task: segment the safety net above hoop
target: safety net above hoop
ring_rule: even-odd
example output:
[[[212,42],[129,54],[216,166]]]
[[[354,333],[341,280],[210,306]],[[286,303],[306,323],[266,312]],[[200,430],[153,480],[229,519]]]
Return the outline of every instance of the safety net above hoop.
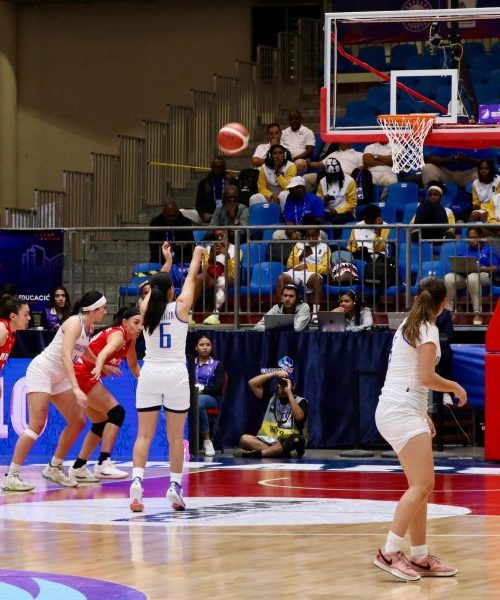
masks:
[[[422,169],[424,165],[423,147],[425,139],[432,127],[435,120],[435,116],[427,113],[421,114],[394,114],[378,115],[377,120],[387,136],[391,147],[393,162],[392,170],[396,173]]]

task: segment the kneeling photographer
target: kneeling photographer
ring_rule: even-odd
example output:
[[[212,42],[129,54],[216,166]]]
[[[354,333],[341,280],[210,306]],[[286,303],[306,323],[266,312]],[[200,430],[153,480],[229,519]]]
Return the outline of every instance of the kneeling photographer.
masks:
[[[240,439],[240,448],[233,455],[239,458],[273,458],[278,457],[301,458],[305,450],[308,408],[308,402],[305,398],[295,395],[293,391],[294,384],[292,380],[293,374],[283,370],[265,373],[250,379],[248,383],[254,395],[267,406],[263,421],[256,436],[248,434],[242,435]],[[275,379],[274,386],[266,385],[271,383]]]

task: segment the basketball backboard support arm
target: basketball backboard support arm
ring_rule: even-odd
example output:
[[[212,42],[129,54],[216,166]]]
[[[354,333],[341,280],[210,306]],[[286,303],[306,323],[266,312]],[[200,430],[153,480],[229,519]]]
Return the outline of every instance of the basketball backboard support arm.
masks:
[[[429,39],[422,39],[422,31],[426,31],[434,22],[446,23],[449,29],[457,22],[461,24],[485,20],[500,18],[500,7],[432,10],[367,11],[361,12],[331,13],[325,14],[324,76],[325,84],[320,97],[321,121],[321,136],[327,142],[360,143],[387,142],[385,134],[377,124],[352,124],[352,119],[342,118],[344,107],[339,105],[336,93],[339,82],[337,46],[339,27],[344,31],[352,24],[362,23],[363,27],[383,23],[418,24],[419,36],[412,37],[412,32],[408,33],[410,43],[417,39],[419,43],[425,42],[425,47],[429,47]],[[459,109],[458,102],[459,79],[460,75],[456,69],[443,69],[450,78],[450,98],[439,101],[442,106],[449,105],[448,115],[438,117],[434,126],[425,141],[426,145],[469,148],[485,148],[500,145],[500,125],[457,123]],[[410,73],[399,73],[389,74],[392,80],[390,104],[382,112],[393,111],[395,103],[395,83]],[[416,74],[428,76],[424,68]],[[351,76],[350,80],[341,74],[344,81],[357,81]],[[358,82],[363,76],[357,67]],[[445,54],[443,47],[439,47],[439,52]],[[412,112],[422,112],[420,109]]]

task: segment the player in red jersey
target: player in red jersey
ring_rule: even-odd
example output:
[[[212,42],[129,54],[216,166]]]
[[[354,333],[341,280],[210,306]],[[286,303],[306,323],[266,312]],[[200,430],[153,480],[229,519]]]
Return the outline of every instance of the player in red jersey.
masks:
[[[87,394],[88,406],[85,411],[92,423],[91,429],[87,434],[78,457],[70,471],[71,476],[79,482],[86,483],[95,483],[103,479],[120,479],[128,476],[128,472],[117,469],[111,461],[110,455],[120,428],[125,418],[125,410],[101,382],[101,377],[112,374],[121,375],[120,364],[125,358],[133,375],[138,378],[140,370],[135,349],[136,341],[142,331],[142,319],[137,308],[128,308],[117,313],[112,325],[95,336],[84,354],[75,366],[75,372],[79,386]],[[102,438],[102,443],[98,462],[93,473],[86,467],[86,462]]]
[[[0,373],[1,373],[15,342],[15,332],[19,330],[23,330],[27,329],[30,318],[29,308],[27,303],[12,297],[6,297],[0,304]],[[0,393],[1,395],[2,382],[0,377]]]

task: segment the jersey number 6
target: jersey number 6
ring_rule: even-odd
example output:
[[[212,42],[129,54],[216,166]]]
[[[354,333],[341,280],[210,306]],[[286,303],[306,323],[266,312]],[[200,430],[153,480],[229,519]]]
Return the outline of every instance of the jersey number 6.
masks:
[[[170,323],[161,323],[160,326],[160,348],[164,348],[166,349],[171,348],[171,334],[167,333],[167,327],[172,324]]]

